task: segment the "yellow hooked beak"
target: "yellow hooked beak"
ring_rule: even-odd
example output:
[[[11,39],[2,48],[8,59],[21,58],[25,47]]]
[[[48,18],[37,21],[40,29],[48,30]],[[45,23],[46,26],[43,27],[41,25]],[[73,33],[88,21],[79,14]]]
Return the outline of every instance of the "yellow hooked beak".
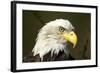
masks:
[[[65,39],[73,44],[73,48],[76,46],[77,42],[77,36],[72,30],[71,32],[67,34],[67,33],[64,32],[63,35]]]

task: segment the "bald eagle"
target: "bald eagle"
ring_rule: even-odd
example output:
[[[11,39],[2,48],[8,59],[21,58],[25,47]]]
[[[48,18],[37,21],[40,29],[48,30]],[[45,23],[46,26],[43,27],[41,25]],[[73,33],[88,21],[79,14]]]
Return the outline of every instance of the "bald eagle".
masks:
[[[24,57],[23,61],[26,62],[36,62],[51,61],[58,61],[65,60],[69,60],[69,57],[71,57],[70,55],[69,48],[66,46],[68,46],[68,42],[69,42],[73,44],[73,48],[76,46],[77,42],[77,36],[73,30],[74,30],[74,26],[71,24],[69,20],[65,19],[58,19],[51,21],[47,23],[41,28],[37,36],[35,46],[34,46],[30,55],[26,57]],[[72,57],[71,59],[73,59]]]

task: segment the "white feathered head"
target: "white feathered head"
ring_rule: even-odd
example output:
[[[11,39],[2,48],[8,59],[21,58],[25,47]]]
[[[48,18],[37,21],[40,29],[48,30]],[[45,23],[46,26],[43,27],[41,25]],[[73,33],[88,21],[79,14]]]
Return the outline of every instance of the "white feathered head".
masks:
[[[38,54],[39,54],[40,58],[43,59],[43,56],[48,53],[51,52],[51,56],[54,54],[58,54],[60,50],[61,51],[66,50],[66,54],[69,54],[67,46],[67,43],[68,41],[72,43],[74,48],[77,42],[77,37],[73,30],[74,28],[70,22],[68,20],[64,19],[56,19],[56,20],[48,22],[49,23],[45,23],[47,24],[43,26],[40,30],[37,37],[35,46],[34,47],[32,51],[33,53],[34,51],[33,56],[34,56]]]

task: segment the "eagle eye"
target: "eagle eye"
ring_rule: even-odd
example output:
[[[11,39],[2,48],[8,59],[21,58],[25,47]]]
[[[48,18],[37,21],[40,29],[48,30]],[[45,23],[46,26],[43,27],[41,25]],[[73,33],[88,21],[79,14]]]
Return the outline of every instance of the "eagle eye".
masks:
[[[59,27],[59,31],[62,32],[66,31],[65,30],[63,27]]]

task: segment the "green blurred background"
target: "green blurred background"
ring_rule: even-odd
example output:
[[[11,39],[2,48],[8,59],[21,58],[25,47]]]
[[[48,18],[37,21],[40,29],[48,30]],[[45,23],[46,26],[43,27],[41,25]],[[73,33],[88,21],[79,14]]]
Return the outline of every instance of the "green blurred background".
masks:
[[[59,12],[43,11],[37,11],[23,10],[23,38],[22,36],[23,40],[23,57],[27,56],[31,51],[32,53],[32,50],[35,44],[35,40],[37,36],[39,29],[43,26],[48,22],[56,19],[68,19],[72,24],[75,28],[75,32],[77,33],[78,39],[78,43],[77,45],[73,50],[72,46],[69,46],[70,50],[71,56],[78,60],[85,59],[89,59],[91,58],[91,54],[90,39],[91,35],[90,37],[91,33],[90,35],[91,31],[91,14],[87,13],[80,13],[64,12]]]

